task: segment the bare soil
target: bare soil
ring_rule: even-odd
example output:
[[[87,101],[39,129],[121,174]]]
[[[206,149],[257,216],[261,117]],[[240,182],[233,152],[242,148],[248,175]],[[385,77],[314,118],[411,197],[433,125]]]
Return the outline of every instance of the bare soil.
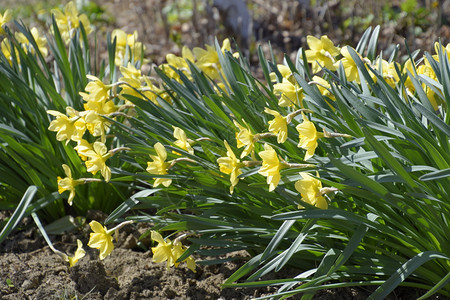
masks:
[[[23,229],[12,234],[0,246],[0,300],[33,299],[90,299],[94,300],[147,299],[249,299],[274,293],[275,288],[221,289],[222,283],[248,259],[249,255],[243,251],[229,255],[230,261],[217,265],[198,265],[195,273],[183,266],[167,269],[165,263],[153,263],[151,250],[144,251],[136,245],[137,238],[147,229],[134,226],[127,226],[122,231],[111,255],[101,261],[98,257],[98,250],[86,247],[90,230],[86,223],[79,231],[59,236],[51,236],[54,246],[69,255],[73,254],[76,249],[76,238],[82,240],[86,254],[72,269],[57,255],[52,252],[29,218],[22,222]],[[365,299],[369,293],[363,290],[343,289],[334,291],[326,291],[317,295],[314,299]],[[264,279],[286,278],[298,274],[298,270],[287,269]],[[197,257],[197,261],[203,260]]]

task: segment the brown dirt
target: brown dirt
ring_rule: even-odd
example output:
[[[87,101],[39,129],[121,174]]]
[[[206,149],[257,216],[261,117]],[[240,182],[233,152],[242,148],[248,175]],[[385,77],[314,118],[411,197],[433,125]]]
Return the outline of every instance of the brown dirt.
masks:
[[[123,229],[111,255],[101,261],[98,257],[98,250],[86,246],[90,230],[87,224],[74,233],[51,237],[56,248],[70,255],[75,252],[77,238],[82,240],[87,255],[71,268],[50,250],[30,219],[26,218],[22,225],[23,229],[9,236],[0,246],[0,300],[33,299],[106,299],[210,299],[248,299],[273,293],[275,288],[222,289],[221,284],[246,261],[244,260],[250,256],[244,251],[228,255],[233,260],[217,265],[197,265],[196,274],[181,264],[178,268],[167,269],[165,263],[153,263],[151,251],[142,251],[137,245],[136,240],[147,228],[131,225]],[[361,290],[344,289],[337,291],[326,291],[317,295],[315,299],[363,299],[368,295]],[[298,271],[288,269],[264,279],[286,278],[297,275]],[[196,257],[197,261],[202,260]]]

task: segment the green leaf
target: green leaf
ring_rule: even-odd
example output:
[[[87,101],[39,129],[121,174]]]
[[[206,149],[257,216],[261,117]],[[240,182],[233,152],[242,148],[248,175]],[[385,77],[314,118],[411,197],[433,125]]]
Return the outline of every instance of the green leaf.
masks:
[[[5,226],[0,233],[0,243],[2,243],[13,229],[15,228],[22,219],[22,218],[26,212],[27,209],[35,195],[37,191],[37,187],[35,186],[30,186],[26,191],[21,200],[19,204],[15,210],[13,214]]]

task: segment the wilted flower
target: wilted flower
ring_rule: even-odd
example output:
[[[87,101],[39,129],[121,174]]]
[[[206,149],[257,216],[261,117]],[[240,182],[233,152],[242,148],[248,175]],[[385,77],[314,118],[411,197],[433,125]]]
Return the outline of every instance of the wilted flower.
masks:
[[[67,258],[69,263],[69,267],[73,267],[79,260],[85,256],[85,250],[81,247],[83,246],[81,241],[78,238],[77,241],[77,249],[73,257],[69,256]]]

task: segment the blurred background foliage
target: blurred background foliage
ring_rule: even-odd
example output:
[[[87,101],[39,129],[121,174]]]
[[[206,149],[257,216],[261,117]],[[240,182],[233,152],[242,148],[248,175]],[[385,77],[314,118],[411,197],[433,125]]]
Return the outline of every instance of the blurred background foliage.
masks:
[[[213,43],[215,36],[221,40],[227,37],[234,37],[239,43],[239,47],[248,51],[251,62],[257,62],[256,46],[261,44],[268,55],[268,41],[281,58],[283,52],[294,55],[299,47],[305,47],[307,35],[319,36],[326,34],[337,44],[345,44],[356,45],[365,29],[370,26],[382,25],[379,43],[381,49],[385,49],[385,55],[389,56],[395,44],[400,44],[405,56],[404,39],[406,39],[411,49],[420,49],[431,52],[434,41],[440,36],[443,44],[449,43],[450,34],[450,0],[425,0],[367,1],[352,0],[344,1],[337,0],[329,1],[288,0],[284,1],[272,0],[144,0],[118,1],[95,0],[79,0],[75,2],[79,10],[87,15],[100,34],[120,28],[127,32],[138,31],[139,38],[146,46],[145,56],[158,65],[164,62],[166,53],[181,53],[181,46],[185,45],[191,48]],[[14,17],[23,20],[32,27],[43,23],[50,9],[68,2],[59,0],[3,0],[0,9],[12,8]]]

